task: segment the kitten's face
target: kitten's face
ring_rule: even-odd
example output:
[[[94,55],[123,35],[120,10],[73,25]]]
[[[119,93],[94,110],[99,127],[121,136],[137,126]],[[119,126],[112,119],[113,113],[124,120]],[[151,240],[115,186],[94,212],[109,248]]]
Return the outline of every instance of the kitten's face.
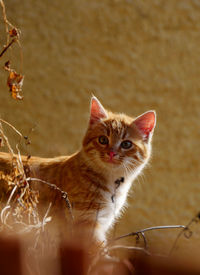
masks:
[[[94,163],[99,166],[107,168],[116,168],[123,167],[126,169],[132,170],[137,167],[146,162],[150,154],[150,145],[152,133],[155,123],[155,113],[151,111],[135,119],[135,120],[125,115],[111,113],[106,111],[97,99],[93,97],[91,105],[91,111],[90,124],[83,142],[83,148],[89,159]]]

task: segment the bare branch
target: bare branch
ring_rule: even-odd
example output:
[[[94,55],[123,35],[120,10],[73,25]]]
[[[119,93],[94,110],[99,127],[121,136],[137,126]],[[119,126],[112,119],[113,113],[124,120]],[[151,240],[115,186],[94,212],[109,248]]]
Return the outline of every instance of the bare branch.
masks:
[[[4,123],[14,130],[22,139],[23,137],[23,135],[18,131],[20,130],[18,130],[12,125],[8,122],[0,118],[0,121]]]
[[[158,226],[146,228],[138,231],[129,233],[118,237],[112,240],[111,241],[111,242],[119,240],[123,238],[129,237],[132,236],[138,236],[138,234],[141,234],[148,231],[156,230],[171,229],[179,229],[186,228],[186,226],[182,225],[168,225],[166,226]]]
[[[12,27],[13,29],[14,27],[7,19],[5,5],[3,1],[4,0],[0,0],[0,4],[2,8],[3,18],[5,25],[5,27],[7,35],[7,45],[9,41],[9,35],[8,26]]]
[[[147,246],[147,242],[144,232],[141,232],[142,238],[143,236],[144,244],[145,249],[149,248]]]
[[[22,72],[23,62],[23,55],[22,48],[19,38],[20,40],[20,33],[21,33],[19,29],[9,22],[7,18],[5,5],[3,0],[0,0],[0,5],[2,8],[3,18],[5,26],[6,33],[7,39],[6,45],[4,45],[2,50],[0,53],[0,58],[6,53],[8,49],[10,49],[12,45],[13,45],[16,41],[20,50],[20,69]],[[19,93],[23,90],[22,89],[24,77],[23,75],[18,73],[13,69],[10,68],[10,60],[5,63],[4,69],[9,72],[8,78],[7,80],[7,84],[11,93],[12,98],[16,100],[23,100],[23,96]]]
[[[15,39],[14,37],[3,49],[0,54],[0,59],[2,57],[4,53],[8,50],[13,43],[17,41],[16,37]]]
[[[196,216],[192,218],[186,226],[181,230],[177,236],[171,249],[169,255],[171,255],[175,249],[177,245],[179,238],[184,234],[186,238],[190,238],[191,237],[193,232],[190,230],[190,226],[194,223],[197,223],[200,219],[200,211]],[[185,234],[190,233],[187,235]]]
[[[72,211],[72,207],[70,201],[69,201],[67,192],[62,190],[57,186],[56,185],[40,179],[39,178],[35,178],[29,177],[25,180],[28,181],[34,181],[46,184],[46,185],[55,190],[59,191],[61,194],[63,199],[65,199],[67,206],[69,210],[70,215],[73,221],[73,219],[74,219]]]

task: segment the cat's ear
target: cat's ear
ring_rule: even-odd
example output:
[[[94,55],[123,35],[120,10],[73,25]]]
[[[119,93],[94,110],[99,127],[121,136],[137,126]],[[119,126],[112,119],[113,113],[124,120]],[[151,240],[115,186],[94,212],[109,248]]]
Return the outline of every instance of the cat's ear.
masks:
[[[96,122],[100,121],[102,119],[107,118],[107,113],[106,111],[99,101],[94,95],[91,99],[90,114],[90,124],[94,124]]]
[[[135,123],[134,124],[142,135],[144,141],[149,141],[152,136],[154,128],[155,128],[156,122],[156,112],[154,111],[148,111],[136,118],[133,123]]]

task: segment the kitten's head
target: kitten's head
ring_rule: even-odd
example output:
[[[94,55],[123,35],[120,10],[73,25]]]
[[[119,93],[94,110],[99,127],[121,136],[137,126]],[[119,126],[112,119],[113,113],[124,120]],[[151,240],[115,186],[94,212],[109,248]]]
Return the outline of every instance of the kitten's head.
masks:
[[[135,119],[123,114],[115,114],[109,111],[105,110],[96,97],[92,97],[91,104],[90,120],[88,129],[83,141],[83,149],[88,159],[98,167],[109,168],[122,168],[126,167],[127,171],[133,170],[138,167],[145,164],[149,158],[151,149],[151,140],[156,122],[156,115],[154,111],[149,111],[141,115]]]

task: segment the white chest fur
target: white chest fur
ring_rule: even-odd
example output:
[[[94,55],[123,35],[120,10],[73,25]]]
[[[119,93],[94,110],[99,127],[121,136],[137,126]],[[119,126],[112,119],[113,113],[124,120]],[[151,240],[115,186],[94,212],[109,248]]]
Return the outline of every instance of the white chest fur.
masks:
[[[109,228],[113,225],[115,220],[119,217],[122,212],[123,209],[126,204],[128,193],[132,184],[132,183],[137,176],[141,171],[143,167],[141,167],[135,171],[134,172],[134,173],[128,176],[120,177],[114,179],[110,178],[108,182],[109,192],[107,191],[102,191],[102,194],[104,198],[103,206],[99,212],[97,216],[98,224],[100,225],[100,229],[97,233],[99,240],[100,238],[103,242],[105,239],[105,234]],[[120,178],[122,179],[123,178],[120,183],[118,182],[117,184],[117,180],[121,181],[120,180]]]
[[[105,238],[105,234],[110,227],[111,227],[115,220],[120,215],[121,211],[125,205],[129,189],[130,189],[132,182],[131,178],[127,179],[126,179],[118,185],[114,182],[112,182],[112,186],[110,183],[110,188],[109,192],[102,191],[103,193],[104,201],[102,209],[99,211],[97,219],[100,226],[100,237],[103,241]]]

